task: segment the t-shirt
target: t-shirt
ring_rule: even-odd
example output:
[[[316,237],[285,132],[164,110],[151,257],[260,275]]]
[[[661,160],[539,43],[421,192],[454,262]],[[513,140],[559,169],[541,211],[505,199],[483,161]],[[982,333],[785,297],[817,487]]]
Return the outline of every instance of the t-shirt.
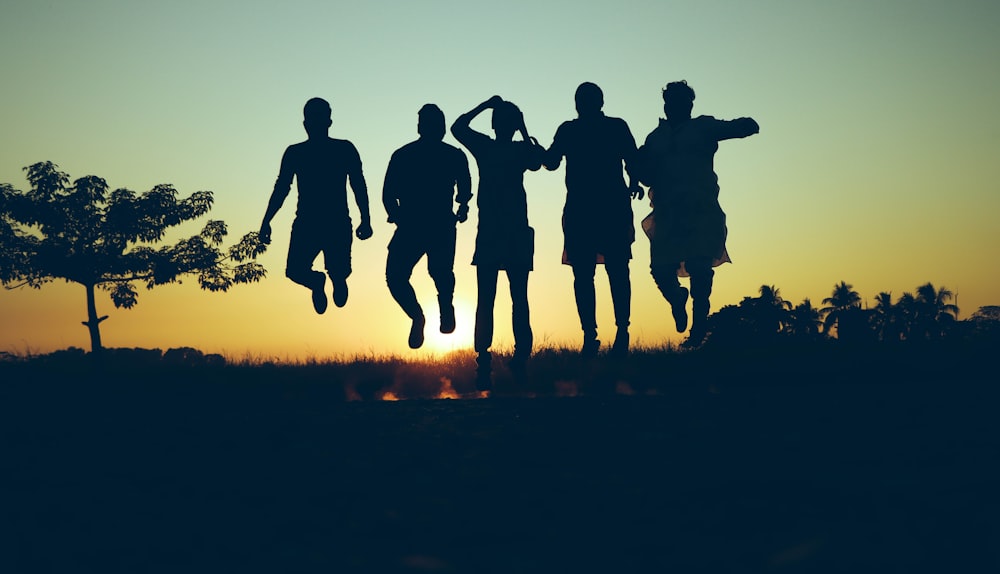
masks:
[[[355,146],[347,140],[324,138],[326,139],[309,140],[287,147],[282,158],[278,177],[275,183],[272,201],[282,202],[288,194],[294,176],[297,183],[298,196],[296,212],[296,221],[329,221],[339,219],[350,219],[347,200],[347,177],[352,174],[363,177],[361,159]]]
[[[446,223],[455,224],[454,202],[465,203],[471,199],[471,179],[467,158],[461,150],[444,142],[419,139],[396,150],[391,157],[386,173],[383,188],[383,203],[389,215],[398,225],[407,226],[440,225]]]

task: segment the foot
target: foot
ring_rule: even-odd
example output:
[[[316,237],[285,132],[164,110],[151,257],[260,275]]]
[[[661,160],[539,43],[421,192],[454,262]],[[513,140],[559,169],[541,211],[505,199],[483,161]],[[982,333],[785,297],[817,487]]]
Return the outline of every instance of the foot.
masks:
[[[490,370],[477,370],[475,384],[476,389],[479,391],[489,391],[493,390],[493,384]]]
[[[424,341],[424,331],[425,319],[423,315],[420,315],[412,321],[411,329],[409,335],[408,342],[410,349],[416,349],[421,347]]]
[[[683,287],[679,287],[676,295],[670,303],[672,314],[677,332],[682,333],[687,329],[688,317],[686,310],[686,306],[689,296],[689,292],[687,288]]]
[[[312,303],[317,314],[322,314],[327,310],[328,302],[325,292],[325,284],[326,278],[324,274],[317,280],[317,284],[312,287]]]
[[[707,335],[707,333],[704,328],[700,328],[696,323],[691,330],[688,339],[683,342],[682,346],[689,348],[699,347],[704,341]]]
[[[454,332],[456,328],[456,324],[455,309],[452,303],[442,307],[440,317],[440,333],[449,334]]]
[[[600,347],[600,340],[596,339],[591,339],[585,340],[583,346],[581,350],[581,355],[585,357],[592,357],[596,356]]]
[[[482,391],[489,391],[493,389],[493,385],[491,375],[491,369],[492,355],[488,352],[481,352],[477,357],[476,379],[475,384],[477,390]]]
[[[616,357],[623,357],[628,354],[629,346],[629,333],[626,331],[619,331],[616,337],[611,350],[611,354]]]
[[[348,299],[348,294],[349,292],[346,280],[332,280],[333,286],[333,302],[338,307],[344,307]]]
[[[516,378],[522,378],[526,375],[528,355],[515,352],[514,354],[508,362],[508,367],[512,374]]]

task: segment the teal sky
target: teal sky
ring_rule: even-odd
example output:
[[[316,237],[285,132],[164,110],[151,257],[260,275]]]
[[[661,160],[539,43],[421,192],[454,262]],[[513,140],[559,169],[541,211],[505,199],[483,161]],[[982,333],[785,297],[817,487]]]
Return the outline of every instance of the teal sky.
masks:
[[[416,138],[416,111],[427,101],[440,105],[449,121],[496,93],[522,107],[530,133],[548,146],[558,124],[575,116],[572,95],[579,82],[592,81],[604,88],[606,114],[626,119],[640,144],[661,115],[660,91],[667,81],[686,79],[696,91],[695,113],[727,119],[750,115],[762,125],[759,136],[722,143],[716,159],[733,263],[717,271],[713,310],[756,293],[761,284],[775,285],[794,304],[809,296],[816,305],[843,279],[870,302],[880,290],[899,295],[929,281],[957,292],[963,318],[983,305],[1000,304],[1000,274],[993,263],[999,248],[1000,114],[1000,3],[985,1],[704,2],[628,1],[602,4],[561,1],[505,2],[160,2],[11,0],[0,9],[0,75],[4,83],[0,117],[0,180],[26,189],[23,166],[51,159],[74,178],[94,174],[140,193],[159,183],[173,183],[183,195],[210,189],[217,200],[210,217],[226,220],[234,237],[258,228],[285,146],[302,140],[301,107],[313,95],[329,99],[335,116],[331,136],[352,140],[360,151],[370,190],[375,237],[355,244],[351,300],[346,308],[312,316],[308,292],[284,278],[284,258],[295,193],[274,221],[275,241],[262,261],[270,272],[266,281],[221,295],[198,291],[193,281],[142,292],[132,311],[117,310],[102,296],[106,345],[160,347],[188,345],[229,353],[298,356],[364,352],[404,353],[408,323],[383,284],[386,247],[392,232],[380,203],[382,177],[392,150]],[[569,268],[559,264],[564,171],[526,174],[530,220],[538,235],[530,292],[536,341],[577,345],[579,337]],[[87,345],[83,288],[56,283],[39,290],[0,291],[0,351],[40,351]],[[647,344],[679,339],[648,273],[648,244],[641,233],[633,248],[633,338]],[[457,297],[474,307],[474,216],[459,231]],[[614,333],[606,277],[598,274],[601,339],[610,341]],[[509,298],[498,297],[496,341],[510,345]],[[433,312],[434,294],[422,263],[414,275],[418,295]],[[435,348],[471,346],[471,324],[451,337]],[[650,209],[644,201],[633,203],[637,223]],[[488,115],[474,126],[488,132]]]

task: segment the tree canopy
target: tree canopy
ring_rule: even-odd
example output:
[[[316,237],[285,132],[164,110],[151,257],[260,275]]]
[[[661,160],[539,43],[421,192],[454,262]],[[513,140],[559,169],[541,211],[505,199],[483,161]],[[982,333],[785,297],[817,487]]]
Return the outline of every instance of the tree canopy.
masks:
[[[267,270],[253,260],[266,249],[255,232],[248,233],[224,251],[222,245],[228,233],[226,225],[222,220],[208,220],[199,233],[169,245],[155,246],[163,241],[168,229],[198,218],[209,212],[213,204],[212,191],[198,191],[185,198],[180,198],[176,189],[168,184],[161,184],[140,195],[122,187],[111,191],[105,179],[92,175],[73,180],[54,163],[45,161],[24,168],[31,188],[23,193],[9,184],[0,184],[0,282],[8,289],[26,286],[37,288],[57,278],[83,285],[87,290],[88,320],[84,323],[90,330],[93,351],[101,349],[98,324],[106,318],[97,316],[94,301],[95,286],[108,291],[115,307],[129,309],[138,303],[138,284],[150,289],[158,285],[177,282],[185,275],[196,275],[200,288],[215,292],[226,291],[235,284],[256,282],[265,276]]]

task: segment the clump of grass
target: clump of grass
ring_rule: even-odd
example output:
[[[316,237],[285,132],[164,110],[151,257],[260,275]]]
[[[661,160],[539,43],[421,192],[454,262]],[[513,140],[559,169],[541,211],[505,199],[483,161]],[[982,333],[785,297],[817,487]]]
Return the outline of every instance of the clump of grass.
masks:
[[[717,392],[720,388],[761,384],[800,384],[816,382],[915,381],[974,379],[991,370],[990,350],[957,345],[849,346],[834,342],[708,346],[691,350],[667,344],[635,347],[626,357],[615,357],[605,351],[592,358],[582,357],[577,349],[547,344],[537,348],[522,375],[507,366],[513,352],[508,348],[494,352],[492,396],[542,396],[655,395],[682,389]],[[7,353],[0,357],[0,381],[121,388],[153,385],[169,388],[212,388],[224,394],[266,389],[281,394],[320,389],[331,402],[357,401],[474,398],[488,396],[475,389],[476,363],[473,350],[458,350],[435,356],[408,357],[372,352],[352,356],[314,357],[293,360],[248,353],[239,357],[206,354],[187,347],[176,349],[106,349],[100,359],[75,347],[47,354]]]

